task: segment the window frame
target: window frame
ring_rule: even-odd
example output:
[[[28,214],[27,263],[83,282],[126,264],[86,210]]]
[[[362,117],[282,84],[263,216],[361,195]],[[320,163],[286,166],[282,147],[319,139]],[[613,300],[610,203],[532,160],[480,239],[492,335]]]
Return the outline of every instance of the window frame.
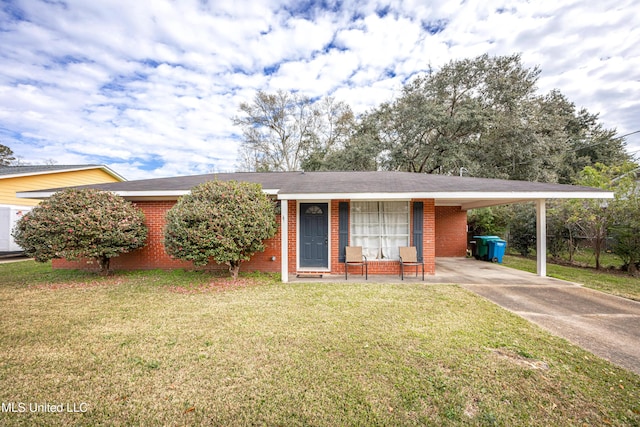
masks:
[[[404,238],[403,246],[410,246],[412,233],[411,226],[411,204],[409,200],[352,200],[349,205],[349,240],[352,244],[359,238],[377,239],[377,255],[373,258],[369,258],[369,260],[384,261],[399,261],[398,256],[386,257],[383,251],[383,243],[385,238],[393,237],[397,239]],[[405,232],[392,234],[383,234],[384,229],[383,224],[383,217],[385,213],[383,206],[386,203],[405,203],[404,212],[398,212],[396,213],[406,215],[406,222],[400,222],[399,224],[405,227]],[[376,203],[376,208],[377,222],[357,222],[356,217],[360,214],[373,214],[373,211],[355,212],[359,204],[366,204]],[[369,226],[374,224],[378,229],[378,233],[356,233],[356,228]],[[363,252],[368,253],[368,248],[363,245],[358,245],[363,247]]]

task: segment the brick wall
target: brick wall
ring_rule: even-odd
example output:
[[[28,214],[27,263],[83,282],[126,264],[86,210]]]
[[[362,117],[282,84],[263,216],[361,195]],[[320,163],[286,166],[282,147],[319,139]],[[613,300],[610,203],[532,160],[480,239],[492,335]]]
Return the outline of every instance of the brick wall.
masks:
[[[435,244],[436,238],[435,215],[435,201],[432,199],[417,199],[412,201],[415,202],[422,201],[424,206],[423,213],[423,258],[425,266],[425,273],[431,275],[435,274]]]
[[[466,212],[457,207],[435,207],[433,199],[415,199],[411,203],[419,201],[424,203],[423,222],[424,226],[423,241],[423,253],[426,274],[435,274],[435,257],[454,256],[465,256],[466,248]],[[146,247],[112,259],[111,266],[115,270],[193,268],[192,263],[173,259],[166,253],[163,243],[163,233],[166,212],[174,205],[175,201],[142,201],[136,203],[145,213],[149,233]],[[281,235],[279,230],[275,237],[265,242],[266,250],[257,254],[249,261],[242,264],[241,271],[253,271],[280,272]],[[346,200],[333,200],[330,204],[330,212],[329,225],[331,229],[331,274],[344,274],[344,264],[339,261],[338,237],[339,233],[339,203]],[[288,201],[288,237],[289,249],[288,258],[289,272],[295,274],[297,267],[297,201]],[[399,275],[399,263],[394,261],[369,261],[369,274]],[[97,269],[98,265],[90,261],[81,261],[71,262],[63,260],[54,260],[54,268]],[[226,265],[212,264],[207,269],[227,269]],[[359,269],[352,267],[349,272],[358,273]]]
[[[173,269],[177,268],[194,269],[193,263],[174,259],[166,253],[163,242],[163,231],[166,223],[165,216],[167,211],[174,205],[176,201],[142,201],[134,203],[145,213],[148,236],[146,246],[129,253],[111,259],[111,268],[115,270],[158,269]],[[241,271],[251,271],[280,272],[280,230],[273,238],[265,241],[265,251],[255,254],[250,261],[242,262]],[[53,268],[84,269],[93,270],[99,268],[98,264],[90,260],[75,261],[53,260]],[[204,268],[208,270],[224,270],[229,268],[225,265],[216,264],[212,263]],[[270,260],[275,256],[275,261]],[[278,215],[278,223],[281,221]]]
[[[467,212],[458,207],[439,206],[435,208],[435,228],[436,226],[435,256],[440,257],[463,257],[466,255],[467,243]]]
[[[435,236],[435,212],[434,201],[431,199],[417,199],[411,201],[410,208],[410,212],[413,212],[413,202],[420,201],[424,203],[423,220],[424,227],[423,238],[423,257],[425,264],[425,274],[435,274],[435,250],[434,246]],[[330,222],[331,226],[332,240],[331,249],[332,253],[331,274],[344,274],[344,264],[339,262],[338,231],[338,206],[339,202],[349,200],[333,200],[331,207],[331,218]],[[398,261],[368,261],[368,268],[369,274],[394,275],[400,275],[400,265]],[[349,273],[360,274],[360,267],[353,266],[349,268]],[[410,229],[412,230],[413,224],[413,217],[411,221]],[[415,243],[411,241],[412,246]]]

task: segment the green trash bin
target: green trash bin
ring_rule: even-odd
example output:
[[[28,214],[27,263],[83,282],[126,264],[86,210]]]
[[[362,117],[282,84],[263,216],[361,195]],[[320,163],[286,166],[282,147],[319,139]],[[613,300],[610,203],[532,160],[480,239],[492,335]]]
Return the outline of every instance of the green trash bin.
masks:
[[[499,239],[493,240],[488,240],[488,260],[495,263],[502,263],[506,248],[506,241]]]
[[[500,237],[496,236],[473,236],[476,242],[475,247],[475,252],[474,257],[479,260],[488,260],[488,254],[489,248],[488,243],[492,240],[500,240]]]

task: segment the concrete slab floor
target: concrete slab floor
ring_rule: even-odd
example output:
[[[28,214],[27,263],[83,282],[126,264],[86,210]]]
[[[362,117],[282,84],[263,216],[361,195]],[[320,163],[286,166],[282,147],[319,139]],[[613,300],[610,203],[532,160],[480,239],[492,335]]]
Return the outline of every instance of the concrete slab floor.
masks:
[[[297,277],[290,274],[288,281],[301,283],[344,282],[396,283],[462,284],[488,284],[503,285],[524,284],[539,285],[550,284],[571,286],[575,284],[547,277],[543,278],[532,273],[525,272],[505,267],[499,264],[476,260],[472,258],[436,258],[436,270],[435,275],[425,275],[424,283],[421,278],[421,271],[416,278],[414,269],[410,269],[405,275],[404,281],[397,275],[369,275],[367,280],[358,272],[350,273],[346,282],[344,274],[338,275],[325,274],[322,278],[310,276]]]

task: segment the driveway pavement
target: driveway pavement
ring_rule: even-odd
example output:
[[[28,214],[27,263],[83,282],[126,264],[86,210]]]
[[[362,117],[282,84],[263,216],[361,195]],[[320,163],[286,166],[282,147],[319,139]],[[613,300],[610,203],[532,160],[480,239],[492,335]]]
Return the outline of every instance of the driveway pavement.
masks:
[[[640,375],[640,303],[585,288],[577,284],[557,279],[537,275],[474,259],[456,258],[436,258],[436,275],[425,277],[425,282],[410,272],[402,282],[398,276],[380,276],[370,275],[368,282],[387,283],[410,283],[455,284],[475,293],[567,340],[599,356]],[[292,281],[345,282],[344,276],[337,275],[320,278],[292,278]],[[364,278],[358,274],[349,274],[349,282],[363,282]]]
[[[486,263],[480,267],[487,270],[480,283],[473,284],[469,279],[462,287],[475,293],[573,343],[599,356],[640,375],[640,303],[586,288],[572,283],[550,278],[542,278],[530,273],[517,272],[515,277],[507,280],[503,278],[487,284],[484,280],[488,277],[500,277],[505,274],[510,274],[514,271],[501,266]]]

